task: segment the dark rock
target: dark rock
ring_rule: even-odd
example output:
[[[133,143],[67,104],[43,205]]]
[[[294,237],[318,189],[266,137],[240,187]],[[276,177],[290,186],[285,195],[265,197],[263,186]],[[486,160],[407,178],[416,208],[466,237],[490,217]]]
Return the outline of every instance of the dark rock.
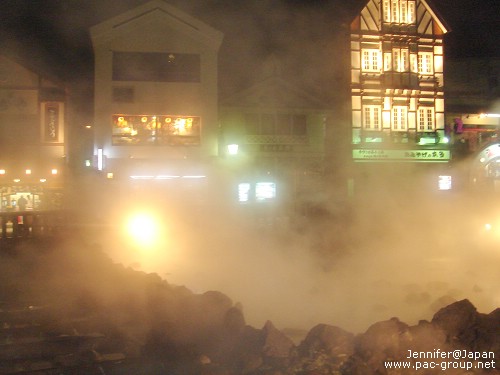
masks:
[[[355,351],[360,360],[364,360],[365,364],[361,365],[361,361],[358,361],[358,371],[367,366],[368,368],[381,373],[385,373],[384,361],[400,359],[406,357],[406,350],[411,340],[411,336],[408,325],[400,321],[396,318],[391,318],[390,320],[379,322],[372,325],[364,334],[360,335],[356,338]]]
[[[432,323],[443,330],[447,336],[447,340],[450,344],[455,342],[464,344],[468,346],[474,341],[476,336],[475,331],[478,323],[479,315],[471,302],[465,299],[451,304],[443,308],[436,313],[433,318]]]
[[[271,321],[267,321],[263,328],[264,342],[262,350],[264,356],[272,358],[289,358],[291,351],[295,346],[292,340],[285,335],[274,326]]]
[[[294,359],[293,364],[293,369],[299,373],[311,374],[316,373],[320,374],[327,373],[334,373],[340,369],[348,358],[354,353],[354,335],[337,327],[323,324],[320,324],[312,328],[298,348],[298,358]]]
[[[299,352],[301,355],[310,356],[318,352],[323,352],[331,356],[350,356],[354,350],[354,335],[338,327],[322,324],[320,324],[311,329],[311,330],[303,341],[299,346]]]
[[[475,340],[470,346],[470,350],[481,352],[491,352],[495,353],[495,358],[500,358],[500,307],[489,314],[479,314],[479,316],[475,332]]]

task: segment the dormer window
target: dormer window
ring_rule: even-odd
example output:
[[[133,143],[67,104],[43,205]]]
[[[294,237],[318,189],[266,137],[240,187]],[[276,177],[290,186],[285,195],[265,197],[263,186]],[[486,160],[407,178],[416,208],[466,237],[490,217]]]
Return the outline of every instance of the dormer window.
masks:
[[[383,19],[385,23],[412,24],[416,22],[415,12],[416,6],[414,0],[383,0]]]

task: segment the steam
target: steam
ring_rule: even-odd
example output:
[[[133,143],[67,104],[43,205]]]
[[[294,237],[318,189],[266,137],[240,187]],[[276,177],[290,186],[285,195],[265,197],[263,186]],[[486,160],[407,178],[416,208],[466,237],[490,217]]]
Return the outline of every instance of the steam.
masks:
[[[468,298],[480,311],[488,313],[498,307],[500,297],[497,287],[500,277],[495,266],[500,259],[500,254],[493,245],[481,237],[480,219],[490,213],[462,195],[455,193],[431,196],[414,190],[399,192],[391,187],[405,186],[403,181],[391,180],[391,186],[382,186],[370,196],[351,203],[348,209],[341,211],[324,203],[323,209],[331,214],[318,218],[313,216],[304,218],[280,217],[273,220],[250,216],[251,212],[242,213],[219,208],[200,211],[195,218],[181,210],[168,213],[165,246],[152,250],[132,249],[112,241],[104,246],[115,261],[149,272],[155,272],[172,284],[184,285],[197,294],[216,289],[241,303],[248,323],[258,328],[271,319],[279,328],[309,329],[317,323],[333,324],[354,332],[361,332],[376,321],[397,317],[411,325],[422,319],[430,319],[437,310],[452,301]]]
[[[396,316],[410,324],[420,319],[429,319],[438,308],[453,300],[468,298],[481,312],[489,312],[500,305],[498,262],[500,254],[494,245],[476,236],[480,230],[476,220],[493,213],[462,196],[426,194],[406,184],[413,171],[406,165],[394,175],[406,173],[401,179],[393,178],[387,186],[369,177],[363,187],[378,186],[372,190],[357,194],[352,202],[343,202],[338,191],[325,191],[325,196],[337,198],[321,202],[322,217],[280,217],[274,220],[255,218],[250,211],[244,216],[236,210],[215,206],[193,213],[169,207],[164,210],[166,220],[163,245],[145,250],[130,245],[122,236],[120,216],[126,214],[118,209],[113,224],[105,222],[104,233],[92,240],[98,242],[114,261],[146,272],[155,272],[170,283],[185,286],[195,292],[217,290],[242,303],[247,323],[260,328],[268,318],[278,327],[308,329],[319,323],[333,324],[355,332],[363,331],[375,321]],[[316,1],[314,7],[292,6],[284,1],[229,1],[223,6],[216,6],[219,1],[177,1],[171,3],[211,24],[226,35],[220,54],[221,64],[220,73],[222,93],[228,95],[248,86],[270,61],[277,61],[283,73],[331,103],[349,77],[335,63],[343,53],[334,52],[345,46],[334,35],[345,37],[348,25],[341,25],[341,33],[332,29],[332,14],[344,16],[349,9]],[[87,32],[90,25],[146,2],[129,0],[114,2],[80,2],[86,9],[79,9],[72,16],[49,20],[66,43],[53,47],[58,51],[67,49],[73,51],[70,60],[88,59],[89,43],[70,31],[82,27]],[[107,212],[109,202],[101,201],[91,183],[72,199],[81,206]],[[75,76],[74,64],[67,64],[76,86],[89,80],[86,76]],[[74,124],[83,123],[88,119],[73,118]],[[336,170],[339,175],[348,175],[350,171]],[[96,228],[103,223],[96,219]],[[469,17],[472,12],[461,12]]]

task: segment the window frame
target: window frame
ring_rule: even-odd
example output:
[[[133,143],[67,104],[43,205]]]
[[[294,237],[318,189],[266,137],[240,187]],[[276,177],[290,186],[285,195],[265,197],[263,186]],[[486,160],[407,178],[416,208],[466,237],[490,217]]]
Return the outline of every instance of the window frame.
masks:
[[[382,110],[381,105],[363,105],[363,112],[362,116],[363,124],[363,129],[370,131],[378,131],[382,130]]]
[[[414,0],[383,0],[382,9],[383,14],[382,18],[385,23],[410,24],[416,24],[416,4]]]
[[[418,72],[419,74],[424,75],[430,75],[434,74],[434,57],[433,52],[418,52],[417,62]]]
[[[403,132],[408,130],[408,106],[393,106],[391,110],[391,130],[394,131]]]
[[[111,116],[112,136],[112,146],[157,146],[161,147],[168,146],[199,146],[201,143],[201,117],[197,116],[157,115],[114,114]]]
[[[363,72],[380,73],[381,71],[381,53],[380,49],[376,49],[364,48],[361,54],[362,61],[361,62],[361,67]]]
[[[417,115],[418,113],[418,117],[417,132],[434,132],[436,129],[435,108],[428,106],[423,106],[418,108]]]

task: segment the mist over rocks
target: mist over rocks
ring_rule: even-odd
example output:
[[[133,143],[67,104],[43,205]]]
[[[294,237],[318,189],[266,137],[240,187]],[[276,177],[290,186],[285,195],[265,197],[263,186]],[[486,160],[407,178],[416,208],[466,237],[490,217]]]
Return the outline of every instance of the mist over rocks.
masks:
[[[407,360],[408,350],[419,352],[447,351],[457,349],[479,352],[493,352],[497,361],[500,356],[500,308],[488,314],[479,313],[471,302],[465,299],[450,304],[440,309],[430,321],[421,321],[415,325],[409,325],[395,317],[374,323],[363,333],[354,334],[339,327],[317,322],[299,343],[295,342],[268,320],[260,329],[246,324],[243,307],[221,292],[213,291],[196,294],[185,287],[173,285],[156,274],[137,271],[112,262],[98,247],[85,245],[78,241],[60,238],[55,242],[40,242],[22,245],[10,251],[0,252],[0,285],[1,313],[6,312],[9,307],[40,306],[51,319],[37,337],[100,337],[98,341],[83,349],[76,349],[71,358],[55,353],[53,362],[60,366],[102,361],[106,353],[116,353],[106,357],[111,364],[104,373],[115,374],[192,374],[215,375],[250,374],[282,375],[295,374],[307,375],[320,374],[417,374],[423,370],[387,370],[384,363],[389,360]],[[469,372],[477,374],[497,374],[498,370]],[[449,369],[446,374],[465,374],[463,370]],[[442,374],[442,369],[426,370],[425,374]],[[2,345],[10,345],[2,335]],[[95,373],[86,369],[86,375]],[[15,335],[7,339],[15,340]],[[2,357],[0,362],[8,360]]]

